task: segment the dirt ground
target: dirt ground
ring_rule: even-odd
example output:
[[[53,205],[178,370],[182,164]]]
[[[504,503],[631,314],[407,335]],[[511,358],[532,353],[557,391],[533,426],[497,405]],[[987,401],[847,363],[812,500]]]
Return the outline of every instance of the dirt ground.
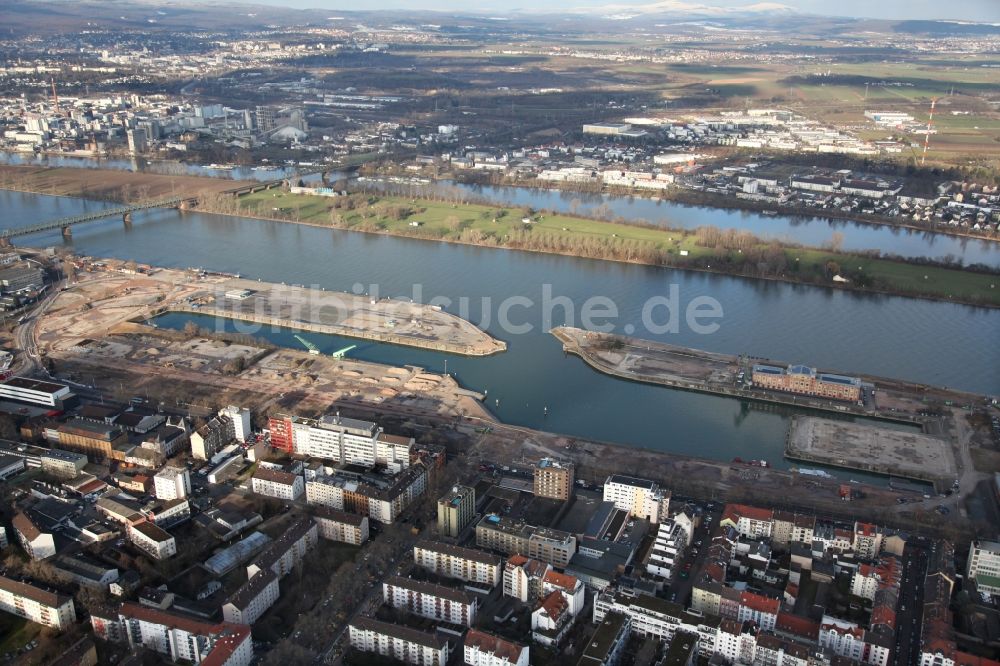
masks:
[[[136,172],[62,167],[51,168],[32,166],[16,166],[0,165],[0,188],[34,192],[44,194],[79,197],[125,202],[173,197],[182,195],[189,196],[223,192],[244,186],[248,182],[179,175],[166,175]]]

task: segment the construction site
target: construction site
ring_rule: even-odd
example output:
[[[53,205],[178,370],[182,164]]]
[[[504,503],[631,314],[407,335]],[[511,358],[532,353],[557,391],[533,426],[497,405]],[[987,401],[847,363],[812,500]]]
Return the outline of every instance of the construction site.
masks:
[[[266,408],[272,404],[288,410],[299,399],[324,408],[332,403],[362,405],[397,414],[425,414],[447,419],[466,417],[491,419],[476,393],[462,388],[449,376],[432,373],[415,366],[395,367],[349,359],[343,354],[326,355],[281,349],[251,335],[228,334],[195,329],[180,331],[159,328],[148,321],[159,313],[175,310],[208,313],[227,300],[226,294],[243,296],[250,282],[229,277],[196,272],[130,267],[115,261],[81,261],[73,284],[57,294],[36,318],[34,334],[37,357],[76,383],[74,389],[81,393],[93,392],[125,400],[137,393],[155,394],[165,403],[205,409],[227,396]],[[268,323],[305,329],[312,325],[360,338],[376,339],[394,318],[401,323],[393,334],[415,346],[441,345],[450,350],[470,349],[478,353],[502,350],[504,346],[467,322],[434,308],[397,301],[371,302],[363,297],[253,282],[257,296],[234,300],[283,308],[298,304],[313,314],[292,320],[269,316]],[[276,302],[265,298],[265,286],[290,297]],[[235,316],[231,310],[218,309],[219,316]],[[238,311],[240,317],[251,318],[253,313]],[[206,311],[194,307],[205,301]]]

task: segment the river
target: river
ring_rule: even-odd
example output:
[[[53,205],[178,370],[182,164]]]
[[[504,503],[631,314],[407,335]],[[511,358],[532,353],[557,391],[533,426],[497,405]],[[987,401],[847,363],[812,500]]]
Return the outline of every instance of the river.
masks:
[[[862,372],[1000,395],[1000,311],[890,296],[865,295],[819,288],[651,267],[382,236],[242,218],[161,209],[136,213],[130,231],[118,219],[75,227],[71,242],[54,232],[23,238],[21,244],[39,246],[68,244],[79,254],[114,257],[170,267],[199,266],[274,282],[296,283],[340,290],[377,288],[381,296],[413,296],[417,284],[422,302],[440,295],[454,300],[448,310],[458,313],[458,298],[470,298],[470,318],[478,323],[489,314],[487,330],[510,345],[506,353],[486,358],[466,358],[364,343],[350,355],[374,361],[417,364],[441,372],[446,367],[467,387],[489,393],[489,406],[506,422],[596,439],[719,459],[764,458],[780,466],[790,410],[757,407],[729,399],[622,381],[596,373],[577,358],[565,355],[544,324],[580,323],[580,309],[589,296],[603,295],[617,306],[616,332],[640,324],[642,307],[652,298],[666,296],[675,284],[683,308],[699,295],[715,298],[724,312],[717,332],[699,335],[684,324],[676,334],[653,335],[640,328],[635,334],[672,343],[732,354],[743,352],[849,372]],[[13,225],[30,224],[98,204],[0,190],[0,209]],[[497,324],[498,305],[511,296],[527,297],[535,304],[510,311],[514,323],[531,323],[532,331],[512,335]],[[570,322],[563,307],[554,307],[551,321],[542,321],[544,285],[549,285],[553,297],[568,297],[576,306]],[[307,334],[324,352],[338,349],[344,341]],[[267,330],[266,335],[295,348],[301,346],[287,332]],[[162,325],[183,325],[183,318],[171,315]]]

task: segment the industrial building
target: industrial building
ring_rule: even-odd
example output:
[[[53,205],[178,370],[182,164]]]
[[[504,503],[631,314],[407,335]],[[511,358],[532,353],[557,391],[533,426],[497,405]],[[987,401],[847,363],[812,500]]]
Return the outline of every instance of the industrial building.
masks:
[[[754,386],[769,389],[816,397],[856,402],[861,399],[861,382],[859,378],[826,373],[818,373],[815,368],[802,365],[791,365],[786,368],[768,365],[759,364],[753,366],[752,379]]]

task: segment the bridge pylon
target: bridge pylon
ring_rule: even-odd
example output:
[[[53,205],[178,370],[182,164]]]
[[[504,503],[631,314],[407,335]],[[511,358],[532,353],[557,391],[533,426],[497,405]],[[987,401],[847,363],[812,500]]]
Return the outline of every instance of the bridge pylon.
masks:
[[[131,212],[127,212],[122,215],[124,229],[132,229],[132,216]]]
[[[71,226],[67,225],[62,227],[62,235],[64,239],[72,239],[72,230]]]

